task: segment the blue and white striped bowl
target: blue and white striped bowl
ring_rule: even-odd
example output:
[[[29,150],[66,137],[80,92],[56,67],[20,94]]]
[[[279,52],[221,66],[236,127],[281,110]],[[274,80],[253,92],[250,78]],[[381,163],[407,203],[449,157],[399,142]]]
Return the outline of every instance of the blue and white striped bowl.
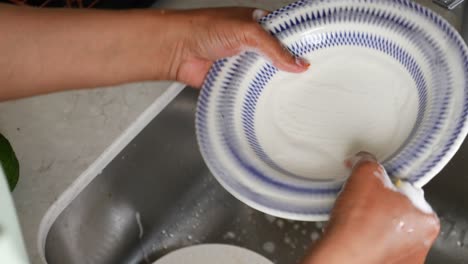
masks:
[[[221,184],[238,199],[259,210],[275,216],[299,220],[326,220],[337,194],[349,173],[342,164],[346,156],[360,150],[372,151],[381,159],[390,176],[403,178],[421,187],[442,169],[458,149],[467,133],[468,93],[468,54],[466,45],[455,29],[439,16],[426,8],[407,0],[324,0],[310,1],[302,0],[275,11],[260,21],[263,27],[276,37],[295,55],[308,59],[312,65],[307,72],[300,74],[286,73],[278,70],[265,58],[253,52],[248,52],[215,62],[204,83],[199,99],[196,118],[197,137],[201,152],[209,168]]]

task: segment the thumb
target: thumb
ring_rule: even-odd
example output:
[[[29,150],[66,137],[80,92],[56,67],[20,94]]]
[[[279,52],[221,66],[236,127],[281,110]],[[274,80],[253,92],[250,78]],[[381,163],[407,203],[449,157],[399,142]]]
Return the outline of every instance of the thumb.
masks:
[[[351,169],[351,174],[343,189],[376,189],[385,187],[394,190],[396,186],[394,186],[382,165],[378,162],[375,156],[367,152],[359,152],[352,158],[346,161],[346,165]]]
[[[306,71],[311,64],[302,58],[296,57],[286,48],[280,43],[278,39],[271,35],[263,29],[260,25],[256,25],[255,33],[250,35],[252,39],[246,45],[258,51],[270,59],[274,66],[281,70],[291,72],[298,73]]]

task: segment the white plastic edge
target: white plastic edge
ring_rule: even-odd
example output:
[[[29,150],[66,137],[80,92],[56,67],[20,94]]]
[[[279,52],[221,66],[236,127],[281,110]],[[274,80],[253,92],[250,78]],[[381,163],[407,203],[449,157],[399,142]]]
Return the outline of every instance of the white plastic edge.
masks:
[[[39,227],[37,239],[37,247],[40,258],[43,263],[47,263],[45,256],[45,245],[47,235],[52,225],[61,213],[78,195],[126,146],[163,110],[184,88],[186,84],[178,83],[173,83],[168,87],[166,91],[162,94],[141,114],[125,130],[111,145],[107,147],[101,155],[69,186],[49,208],[42,219]]]

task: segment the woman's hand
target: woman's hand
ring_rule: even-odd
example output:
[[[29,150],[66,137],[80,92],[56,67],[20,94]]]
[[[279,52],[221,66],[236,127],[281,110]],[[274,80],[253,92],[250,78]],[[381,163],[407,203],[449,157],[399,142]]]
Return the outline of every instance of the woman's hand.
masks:
[[[310,65],[305,61],[295,57],[281,45],[279,41],[268,33],[257,23],[258,19],[267,14],[266,11],[250,8],[216,8],[185,11],[156,11],[167,18],[166,22],[173,27],[168,34],[167,42],[168,48],[166,52],[170,52],[169,64],[157,66],[170,66],[163,69],[164,79],[174,79],[188,84],[195,87],[200,87],[209,69],[215,60],[226,57],[232,56],[245,50],[253,50],[259,52],[269,58],[275,66],[282,70],[293,72],[304,72]]]
[[[414,206],[412,202],[404,195],[397,191],[391,182],[382,166],[369,154],[361,152],[357,157],[352,173],[342,192],[337,200],[323,238],[315,246],[309,257],[305,260],[303,264],[325,263],[329,264],[340,263],[381,264],[389,263],[396,264],[418,264],[423,263],[430,248],[437,236],[440,228],[439,221],[435,213],[426,211],[424,212]]]

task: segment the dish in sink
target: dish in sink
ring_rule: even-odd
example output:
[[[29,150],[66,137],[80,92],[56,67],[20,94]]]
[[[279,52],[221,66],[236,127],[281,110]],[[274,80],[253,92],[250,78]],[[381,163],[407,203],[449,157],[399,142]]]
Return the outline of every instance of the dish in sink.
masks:
[[[438,173],[456,152],[467,133],[468,58],[466,45],[456,31],[444,20],[433,12],[410,1],[356,0],[322,1],[299,1],[278,10],[261,20],[261,24],[276,37],[294,54],[312,62],[308,72],[300,74],[281,72],[261,56],[253,52],[248,52],[216,62],[206,79],[199,99],[196,121],[198,142],[206,163],[219,182],[238,199],[259,210],[276,216],[299,220],[322,220],[327,218],[336,196],[349,173],[342,162],[348,157],[359,150],[365,150],[376,154],[392,177],[402,178],[421,187]]]

